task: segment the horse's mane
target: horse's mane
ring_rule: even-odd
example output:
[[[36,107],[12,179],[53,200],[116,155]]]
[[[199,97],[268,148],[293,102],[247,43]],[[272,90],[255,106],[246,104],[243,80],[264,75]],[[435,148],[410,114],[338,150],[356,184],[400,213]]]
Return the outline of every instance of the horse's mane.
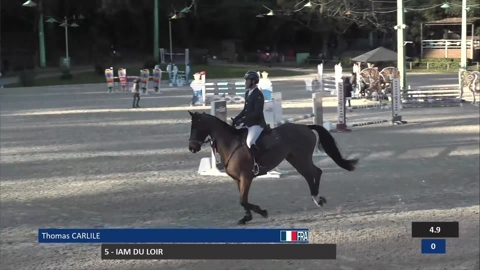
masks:
[[[223,121],[217,117],[209,114],[198,114],[202,116],[201,117],[209,119],[209,121],[211,121],[215,124],[212,127],[213,130],[215,127],[215,125],[223,128],[235,135],[241,133],[242,131],[241,129],[237,129],[233,127],[226,122]]]

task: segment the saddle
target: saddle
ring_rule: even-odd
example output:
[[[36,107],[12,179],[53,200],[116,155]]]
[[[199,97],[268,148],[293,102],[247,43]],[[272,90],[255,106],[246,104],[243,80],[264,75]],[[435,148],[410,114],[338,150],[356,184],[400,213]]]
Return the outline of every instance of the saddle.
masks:
[[[276,129],[271,129],[269,125],[262,131],[256,142],[257,149],[262,153],[264,153],[275,146],[280,143],[281,139]],[[218,154],[215,150],[216,146],[214,141],[212,148],[215,153],[216,165],[217,169],[221,171],[225,169],[225,165]],[[237,137],[238,140],[240,140],[242,146],[246,146],[246,141],[248,134],[248,129],[244,128],[239,130],[240,134]],[[257,176],[266,174],[264,167],[260,166],[260,170]]]
[[[256,144],[257,148],[263,152],[268,150],[272,148],[278,144],[281,140],[280,136],[275,128],[271,129],[270,125],[267,125],[262,132],[258,138],[256,142]],[[246,141],[248,133],[248,129],[242,129],[242,130],[241,134],[239,138],[242,144],[242,145],[246,145]]]

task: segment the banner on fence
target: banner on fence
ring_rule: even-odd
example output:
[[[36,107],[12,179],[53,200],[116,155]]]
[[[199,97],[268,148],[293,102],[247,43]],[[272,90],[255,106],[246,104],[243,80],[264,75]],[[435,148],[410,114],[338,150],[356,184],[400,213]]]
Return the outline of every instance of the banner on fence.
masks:
[[[122,91],[126,91],[128,85],[127,84],[127,78],[126,69],[122,68],[119,68],[118,71],[118,76],[120,84]]]
[[[107,83],[107,88],[108,86],[109,91],[112,91],[114,87],[114,74],[112,69],[105,69],[105,75]]]
[[[160,86],[161,80],[162,72],[160,68],[157,68],[153,70],[153,76],[154,88],[155,92],[158,92]]]
[[[149,77],[149,73],[150,73],[148,69],[144,69],[140,71],[141,82],[140,87],[142,90],[143,94],[146,94],[147,92]]]

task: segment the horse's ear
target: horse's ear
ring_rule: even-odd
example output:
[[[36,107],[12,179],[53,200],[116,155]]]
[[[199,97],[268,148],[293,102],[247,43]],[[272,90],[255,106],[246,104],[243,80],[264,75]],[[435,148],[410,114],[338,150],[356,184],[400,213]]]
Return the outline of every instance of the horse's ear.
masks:
[[[192,112],[188,110],[188,112],[193,118],[193,113]]]

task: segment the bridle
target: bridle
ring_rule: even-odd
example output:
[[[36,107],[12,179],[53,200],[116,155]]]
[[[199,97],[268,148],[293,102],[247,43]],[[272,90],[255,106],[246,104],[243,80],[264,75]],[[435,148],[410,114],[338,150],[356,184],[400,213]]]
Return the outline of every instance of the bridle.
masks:
[[[215,157],[215,159],[217,159],[217,152],[218,154],[216,147],[216,139],[209,136],[207,136],[207,138],[202,142],[198,140],[195,140],[189,139],[189,143],[195,143],[201,146],[202,147],[209,143],[211,147]],[[243,145],[244,144],[239,144],[229,156],[227,160],[224,165],[225,167],[226,169],[227,167],[229,162],[237,150],[241,148]],[[234,126],[234,124],[232,121],[232,126]],[[215,161],[217,161],[218,164],[218,160]]]
[[[210,138],[206,139],[205,141],[201,142],[197,140],[191,140],[190,138],[189,143],[196,143],[202,146],[202,147],[208,143],[212,144],[213,140]]]
[[[197,140],[189,140],[189,142],[197,143],[198,144],[202,146],[202,147],[208,143],[210,143],[210,145],[214,154],[215,158],[217,163],[219,163],[217,159],[217,152],[218,154],[216,147],[216,140],[211,138],[209,138],[204,141],[205,142],[201,142]],[[229,162],[237,150],[243,146],[242,144],[239,144],[229,156],[227,160],[224,164],[225,168],[227,168],[229,163]]]

